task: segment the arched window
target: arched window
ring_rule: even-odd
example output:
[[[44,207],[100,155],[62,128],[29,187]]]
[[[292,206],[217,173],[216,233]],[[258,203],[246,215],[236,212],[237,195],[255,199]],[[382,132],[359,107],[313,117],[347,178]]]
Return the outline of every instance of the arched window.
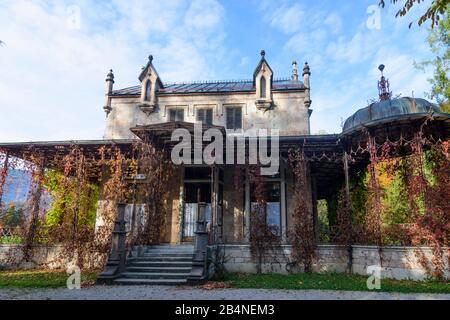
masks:
[[[152,87],[151,82],[149,79],[146,83],[145,92],[144,100],[146,101],[150,101],[151,99],[151,93]]]
[[[266,80],[264,76],[262,76],[260,82],[260,97],[262,98],[266,98]]]

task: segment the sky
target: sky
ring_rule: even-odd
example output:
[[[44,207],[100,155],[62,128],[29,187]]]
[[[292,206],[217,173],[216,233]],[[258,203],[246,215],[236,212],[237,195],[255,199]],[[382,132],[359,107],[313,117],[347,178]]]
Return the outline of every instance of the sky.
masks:
[[[104,133],[105,115],[103,111],[106,75],[112,67],[115,75],[115,89],[139,84],[138,76],[150,53],[154,56],[153,62],[163,82],[211,80],[250,79],[264,49],[275,78],[290,78],[293,60],[297,61],[300,68],[306,60],[311,67],[312,133],[340,133],[342,121],[377,97],[378,64],[386,64],[385,75],[389,78],[393,95],[424,97],[430,86],[427,80],[433,72],[417,70],[413,63],[430,59],[432,55],[426,42],[427,26],[407,28],[409,23],[416,20],[430,1],[415,7],[406,18],[394,18],[398,6],[389,5],[384,9],[377,8],[378,0],[307,0],[301,1],[277,0],[189,0],[115,0],[109,1],[65,0],[0,0],[0,38],[5,44],[0,47],[0,142],[83,139],[101,139]]]

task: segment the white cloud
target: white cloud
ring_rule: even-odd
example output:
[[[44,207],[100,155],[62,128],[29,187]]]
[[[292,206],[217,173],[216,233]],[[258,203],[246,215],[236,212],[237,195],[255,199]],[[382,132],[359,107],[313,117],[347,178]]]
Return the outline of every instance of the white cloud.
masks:
[[[283,5],[275,10],[273,14],[269,15],[267,19],[270,21],[270,26],[277,28],[286,33],[291,33],[296,32],[300,30],[302,26],[302,22],[304,18],[304,12],[299,4],[295,4],[290,7],[286,5]]]
[[[242,57],[240,61],[240,66],[244,66],[248,65],[248,64],[250,61],[249,57],[245,56],[246,57]]]
[[[111,3],[100,3],[84,0],[70,2],[56,1],[32,1],[16,0],[0,2],[0,38],[8,44],[0,49],[0,67],[2,74],[0,81],[0,141],[23,140],[93,139],[103,137],[105,115],[102,109],[104,101],[104,79],[109,68],[113,67],[116,77],[115,87],[123,87],[137,84],[140,65],[146,64],[146,58],[151,52],[155,57],[155,64],[164,81],[173,81],[209,78],[215,74],[215,62],[221,58],[221,44],[225,37],[223,29],[224,10],[220,4],[214,0],[189,2],[173,0],[159,1],[115,1]],[[66,8],[75,2],[81,10],[81,30],[68,29]]]
[[[324,24],[328,26],[333,34],[336,34],[341,32],[342,30],[343,22],[341,18],[338,14],[333,12],[334,13],[330,13],[326,18],[325,17]]]
[[[184,18],[185,24],[188,26],[194,27],[196,30],[201,32],[208,31],[212,32],[223,20],[224,16],[224,10],[222,6],[217,2],[213,0],[194,0],[191,4]]]

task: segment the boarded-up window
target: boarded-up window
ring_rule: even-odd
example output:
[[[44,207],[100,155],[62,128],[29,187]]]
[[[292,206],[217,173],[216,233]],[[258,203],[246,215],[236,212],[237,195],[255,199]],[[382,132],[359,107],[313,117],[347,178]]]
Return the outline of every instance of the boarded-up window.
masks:
[[[170,109],[169,112],[169,121],[173,122],[178,121],[184,121],[184,110],[182,109]]]
[[[226,128],[229,129],[238,130],[242,129],[242,108],[240,107],[227,107],[226,110]]]
[[[203,124],[212,125],[213,121],[212,119],[213,117],[213,109],[209,109],[198,109],[197,112],[197,120],[203,123]]]

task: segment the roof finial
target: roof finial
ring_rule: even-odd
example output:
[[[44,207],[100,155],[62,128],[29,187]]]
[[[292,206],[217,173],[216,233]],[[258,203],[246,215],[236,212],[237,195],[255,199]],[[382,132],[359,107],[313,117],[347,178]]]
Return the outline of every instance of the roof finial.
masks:
[[[152,63],[153,59],[153,55],[149,55],[149,57],[148,58],[150,63]]]
[[[114,76],[113,71],[111,68],[109,72],[107,75],[106,81],[110,81],[114,82]]]
[[[386,100],[390,100],[392,95],[392,91],[391,93],[390,88],[389,80],[384,77],[383,72],[385,68],[385,65],[381,64],[380,64],[378,68],[380,70],[381,74],[380,82],[379,80],[378,82],[379,98],[381,101]]]
[[[292,77],[291,77],[293,81],[298,81],[298,76],[297,63],[298,62],[294,61],[292,63],[292,69],[293,67],[292,73]]]
[[[264,59],[265,55],[265,50],[261,50],[261,55]]]
[[[307,75],[305,74],[311,75],[310,68],[308,64],[308,62],[305,62],[303,70],[303,76]]]

